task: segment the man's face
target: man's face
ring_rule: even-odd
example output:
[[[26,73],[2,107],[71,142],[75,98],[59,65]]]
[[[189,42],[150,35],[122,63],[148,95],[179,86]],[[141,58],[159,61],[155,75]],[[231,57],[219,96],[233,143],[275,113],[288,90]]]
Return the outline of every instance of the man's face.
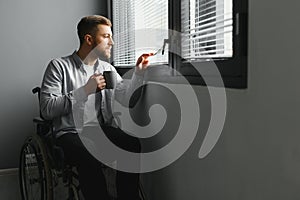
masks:
[[[98,25],[98,30],[93,37],[93,52],[95,52],[100,58],[104,58],[109,59],[111,56],[111,50],[112,46],[114,43],[112,38],[112,34],[111,27],[106,25]]]

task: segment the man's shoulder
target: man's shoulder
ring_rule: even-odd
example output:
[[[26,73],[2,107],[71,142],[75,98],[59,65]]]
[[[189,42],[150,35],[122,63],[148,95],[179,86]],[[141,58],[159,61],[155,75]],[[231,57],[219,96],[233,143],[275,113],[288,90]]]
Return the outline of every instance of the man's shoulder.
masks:
[[[64,56],[55,58],[50,61],[54,62],[65,63],[69,63],[72,59],[72,55],[67,55],[69,56]]]
[[[59,57],[51,59],[50,64],[51,65],[55,67],[67,67],[74,66],[75,63],[74,62],[72,58],[72,55],[68,55],[68,56]]]

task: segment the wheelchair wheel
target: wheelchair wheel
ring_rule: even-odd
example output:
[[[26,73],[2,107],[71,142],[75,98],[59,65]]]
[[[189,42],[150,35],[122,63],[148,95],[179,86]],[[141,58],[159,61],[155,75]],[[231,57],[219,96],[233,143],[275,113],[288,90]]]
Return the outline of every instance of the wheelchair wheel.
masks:
[[[46,149],[41,140],[38,136],[32,136],[26,140],[22,148],[20,156],[19,171],[19,179],[21,191],[22,199],[25,200],[52,200],[53,198],[52,176],[48,161]]]

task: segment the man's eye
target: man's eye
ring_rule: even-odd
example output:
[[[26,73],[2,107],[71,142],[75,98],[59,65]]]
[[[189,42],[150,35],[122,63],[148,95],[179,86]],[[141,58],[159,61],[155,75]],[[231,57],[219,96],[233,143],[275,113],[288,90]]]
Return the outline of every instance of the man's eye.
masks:
[[[112,37],[108,34],[107,34],[102,35],[106,38],[109,38]]]

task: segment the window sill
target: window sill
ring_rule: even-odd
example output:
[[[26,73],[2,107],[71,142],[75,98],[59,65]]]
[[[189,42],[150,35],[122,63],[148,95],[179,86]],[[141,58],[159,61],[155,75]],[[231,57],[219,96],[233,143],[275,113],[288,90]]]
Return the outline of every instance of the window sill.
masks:
[[[220,87],[243,89],[247,88],[247,80],[246,76],[226,76],[222,78],[212,74],[206,74],[204,79],[201,75],[182,75],[177,73],[166,65],[161,65],[159,66],[150,66],[145,74],[145,81],[146,81],[175,84],[185,84],[205,86]],[[132,75],[133,70],[130,70],[133,68],[117,68],[118,73],[125,79],[130,79]]]

